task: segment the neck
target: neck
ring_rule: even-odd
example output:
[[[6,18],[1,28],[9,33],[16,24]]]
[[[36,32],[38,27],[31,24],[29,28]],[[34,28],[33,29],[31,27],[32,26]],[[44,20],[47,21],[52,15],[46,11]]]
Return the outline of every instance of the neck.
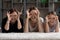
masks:
[[[38,23],[30,21],[30,22],[31,27],[35,28],[33,27]]]

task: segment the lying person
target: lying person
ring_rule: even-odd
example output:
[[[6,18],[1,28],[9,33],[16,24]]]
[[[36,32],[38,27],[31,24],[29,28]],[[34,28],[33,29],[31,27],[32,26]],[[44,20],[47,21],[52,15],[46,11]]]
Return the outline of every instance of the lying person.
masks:
[[[3,33],[16,32],[23,32],[23,27],[22,29],[23,23],[23,22],[21,18],[20,17],[20,13],[15,9],[11,9],[7,12],[7,16],[2,20],[2,28],[1,26],[2,30]]]
[[[52,12],[48,13],[48,14],[45,19],[45,32],[59,32],[59,20],[57,14],[56,16],[56,12]]]
[[[40,13],[38,9],[36,7],[32,7],[28,9],[27,12],[27,18],[25,19],[24,28],[24,32],[43,32],[43,24],[42,26],[43,23],[41,19],[43,18],[39,17]]]

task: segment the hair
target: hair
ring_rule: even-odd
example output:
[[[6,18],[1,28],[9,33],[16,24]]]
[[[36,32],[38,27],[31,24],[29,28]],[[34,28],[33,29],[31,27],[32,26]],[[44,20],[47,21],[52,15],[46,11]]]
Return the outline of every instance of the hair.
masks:
[[[30,13],[32,10],[36,10],[36,7],[32,6],[34,7],[30,7],[29,10]]]
[[[57,15],[55,11],[52,11],[48,13],[48,15],[53,14],[53,15]]]
[[[11,9],[7,12],[11,12],[8,14],[13,14],[11,13],[16,12],[18,15],[18,13],[17,9]]]

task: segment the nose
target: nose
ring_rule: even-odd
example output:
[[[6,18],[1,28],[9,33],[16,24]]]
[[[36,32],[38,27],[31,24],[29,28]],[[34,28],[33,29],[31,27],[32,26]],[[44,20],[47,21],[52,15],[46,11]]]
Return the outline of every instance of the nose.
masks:
[[[32,16],[32,18],[35,18],[35,16]]]

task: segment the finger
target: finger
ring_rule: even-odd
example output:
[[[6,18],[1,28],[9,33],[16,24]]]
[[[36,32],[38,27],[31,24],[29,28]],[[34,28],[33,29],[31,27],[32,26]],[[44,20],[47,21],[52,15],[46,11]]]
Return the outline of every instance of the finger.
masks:
[[[46,16],[46,20],[48,20],[48,16]]]
[[[20,17],[21,14],[20,13],[19,11],[17,16]]]
[[[45,17],[48,18],[48,16]]]
[[[9,16],[9,14],[7,13],[8,18]]]
[[[7,15],[10,15],[10,12],[7,12]]]
[[[58,20],[58,16],[56,16],[56,20]]]
[[[21,15],[22,13],[23,12],[19,12],[18,10],[18,15]]]
[[[29,13],[27,9],[26,13],[27,11],[27,16],[29,16]]]
[[[27,9],[27,13],[29,13],[29,9]]]

